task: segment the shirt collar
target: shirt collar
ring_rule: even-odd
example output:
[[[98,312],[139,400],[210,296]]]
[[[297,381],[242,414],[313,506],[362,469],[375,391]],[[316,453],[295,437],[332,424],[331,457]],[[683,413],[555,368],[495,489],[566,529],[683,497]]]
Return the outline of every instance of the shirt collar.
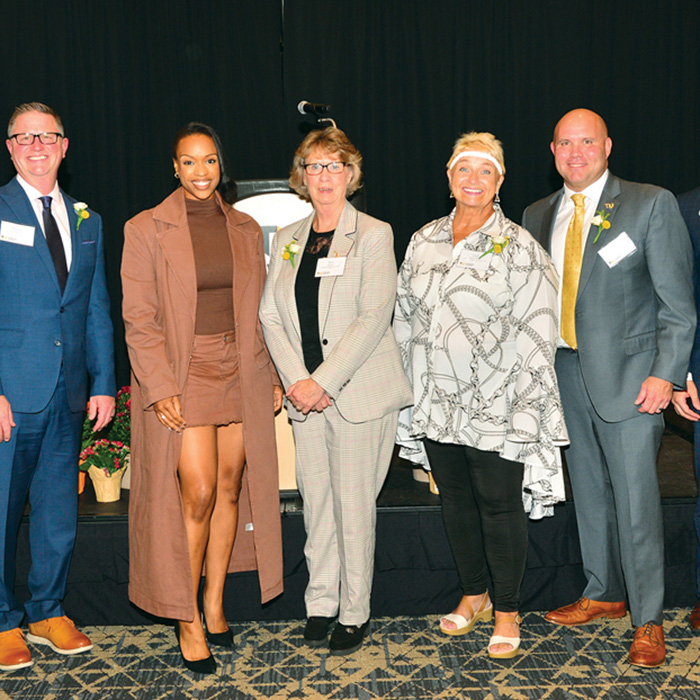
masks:
[[[17,175],[17,181],[23,189],[30,201],[38,200],[41,197],[45,195],[31,185],[18,174]],[[58,200],[61,196],[60,189],[56,180],[53,190],[49,194],[52,198],[52,202]]]
[[[576,192],[572,190],[566,185],[564,185],[564,196],[566,202],[571,202],[571,197],[575,194],[583,194],[588,199],[592,200],[594,204],[597,204],[600,199],[609,175],[609,171],[607,168],[599,179],[580,192]]]

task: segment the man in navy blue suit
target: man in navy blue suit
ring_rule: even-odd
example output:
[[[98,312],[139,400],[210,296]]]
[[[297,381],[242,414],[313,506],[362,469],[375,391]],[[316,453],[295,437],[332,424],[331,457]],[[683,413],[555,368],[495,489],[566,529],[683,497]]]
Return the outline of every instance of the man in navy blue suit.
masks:
[[[674,392],[673,400],[674,408],[678,414],[694,422],[694,460],[697,481],[700,485],[700,417],[693,408],[700,412],[700,401],[696,382],[700,376],[700,323],[695,335],[690,365],[690,371],[686,390]],[[681,213],[689,230],[693,249],[693,279],[696,308],[700,314],[700,187],[678,197]],[[700,599],[700,492],[696,502],[694,521],[698,544],[696,554],[696,593]],[[690,625],[695,629],[700,629],[700,602],[697,602],[690,615]]]
[[[76,629],[61,607],[75,537],[77,517],[77,465],[83,416],[89,395],[88,413],[97,431],[113,418],[115,388],[112,333],[103,259],[103,237],[100,217],[59,190],[56,175],[69,146],[60,118],[51,108],[38,102],[18,106],[10,119],[6,144],[18,175],[0,191],[0,461],[0,670],[13,670],[33,664],[20,624],[27,614],[29,641],[48,646],[60,654],[74,654],[91,649],[90,639]],[[30,544],[32,563],[28,579],[30,598],[23,606],[13,595],[18,529],[28,494],[30,503]]]

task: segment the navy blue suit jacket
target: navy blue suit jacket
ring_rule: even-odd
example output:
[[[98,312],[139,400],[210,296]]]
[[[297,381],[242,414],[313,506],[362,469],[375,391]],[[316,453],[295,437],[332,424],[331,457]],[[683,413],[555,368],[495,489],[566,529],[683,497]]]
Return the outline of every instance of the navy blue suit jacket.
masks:
[[[679,206],[689,232],[693,249],[693,282],[696,308],[700,314],[700,187],[678,197]],[[691,356],[690,369],[696,383],[700,378],[700,323],[696,329],[694,344]]]
[[[24,245],[4,239],[0,229],[0,395],[5,395],[14,411],[32,413],[42,411],[51,400],[62,366],[71,410],[84,411],[88,395],[115,395],[113,335],[105,276],[101,217],[94,212],[77,227],[78,219],[73,207],[74,200],[62,192],[68,212],[72,241],[72,262],[66,287],[62,295],[49,249],[29,199],[16,178],[0,189],[0,220],[34,227],[32,245]]]

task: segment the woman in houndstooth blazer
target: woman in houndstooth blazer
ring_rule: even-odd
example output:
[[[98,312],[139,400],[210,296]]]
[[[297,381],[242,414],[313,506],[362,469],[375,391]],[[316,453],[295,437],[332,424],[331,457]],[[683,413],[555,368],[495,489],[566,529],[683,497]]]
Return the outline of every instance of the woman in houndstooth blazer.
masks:
[[[334,127],[310,133],[296,151],[289,185],[313,204],[314,212],[306,219],[278,231],[272,246],[269,272],[260,310],[266,341],[286,390],[286,404],[295,435],[297,480],[303,500],[307,538],[305,553],[310,577],[305,596],[307,620],[303,638],[312,647],[324,646],[335,617],[339,618],[330,638],[330,654],[347,655],[360,647],[369,624],[373,571],[377,496],[387,474],[393,447],[399,409],[411,403],[412,395],[390,325],[396,292],[396,267],[391,226],[357,211],[345,198],[361,185],[361,156],[342,131]]]

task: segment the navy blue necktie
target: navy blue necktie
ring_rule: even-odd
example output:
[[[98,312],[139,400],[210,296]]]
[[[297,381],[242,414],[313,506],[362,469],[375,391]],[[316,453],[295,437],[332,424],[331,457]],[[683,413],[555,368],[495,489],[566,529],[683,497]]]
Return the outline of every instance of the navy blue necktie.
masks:
[[[43,206],[43,219],[45,236],[51,254],[61,290],[64,291],[68,275],[67,263],[63,244],[57,224],[51,212],[51,208],[52,196],[42,196],[41,199]]]

